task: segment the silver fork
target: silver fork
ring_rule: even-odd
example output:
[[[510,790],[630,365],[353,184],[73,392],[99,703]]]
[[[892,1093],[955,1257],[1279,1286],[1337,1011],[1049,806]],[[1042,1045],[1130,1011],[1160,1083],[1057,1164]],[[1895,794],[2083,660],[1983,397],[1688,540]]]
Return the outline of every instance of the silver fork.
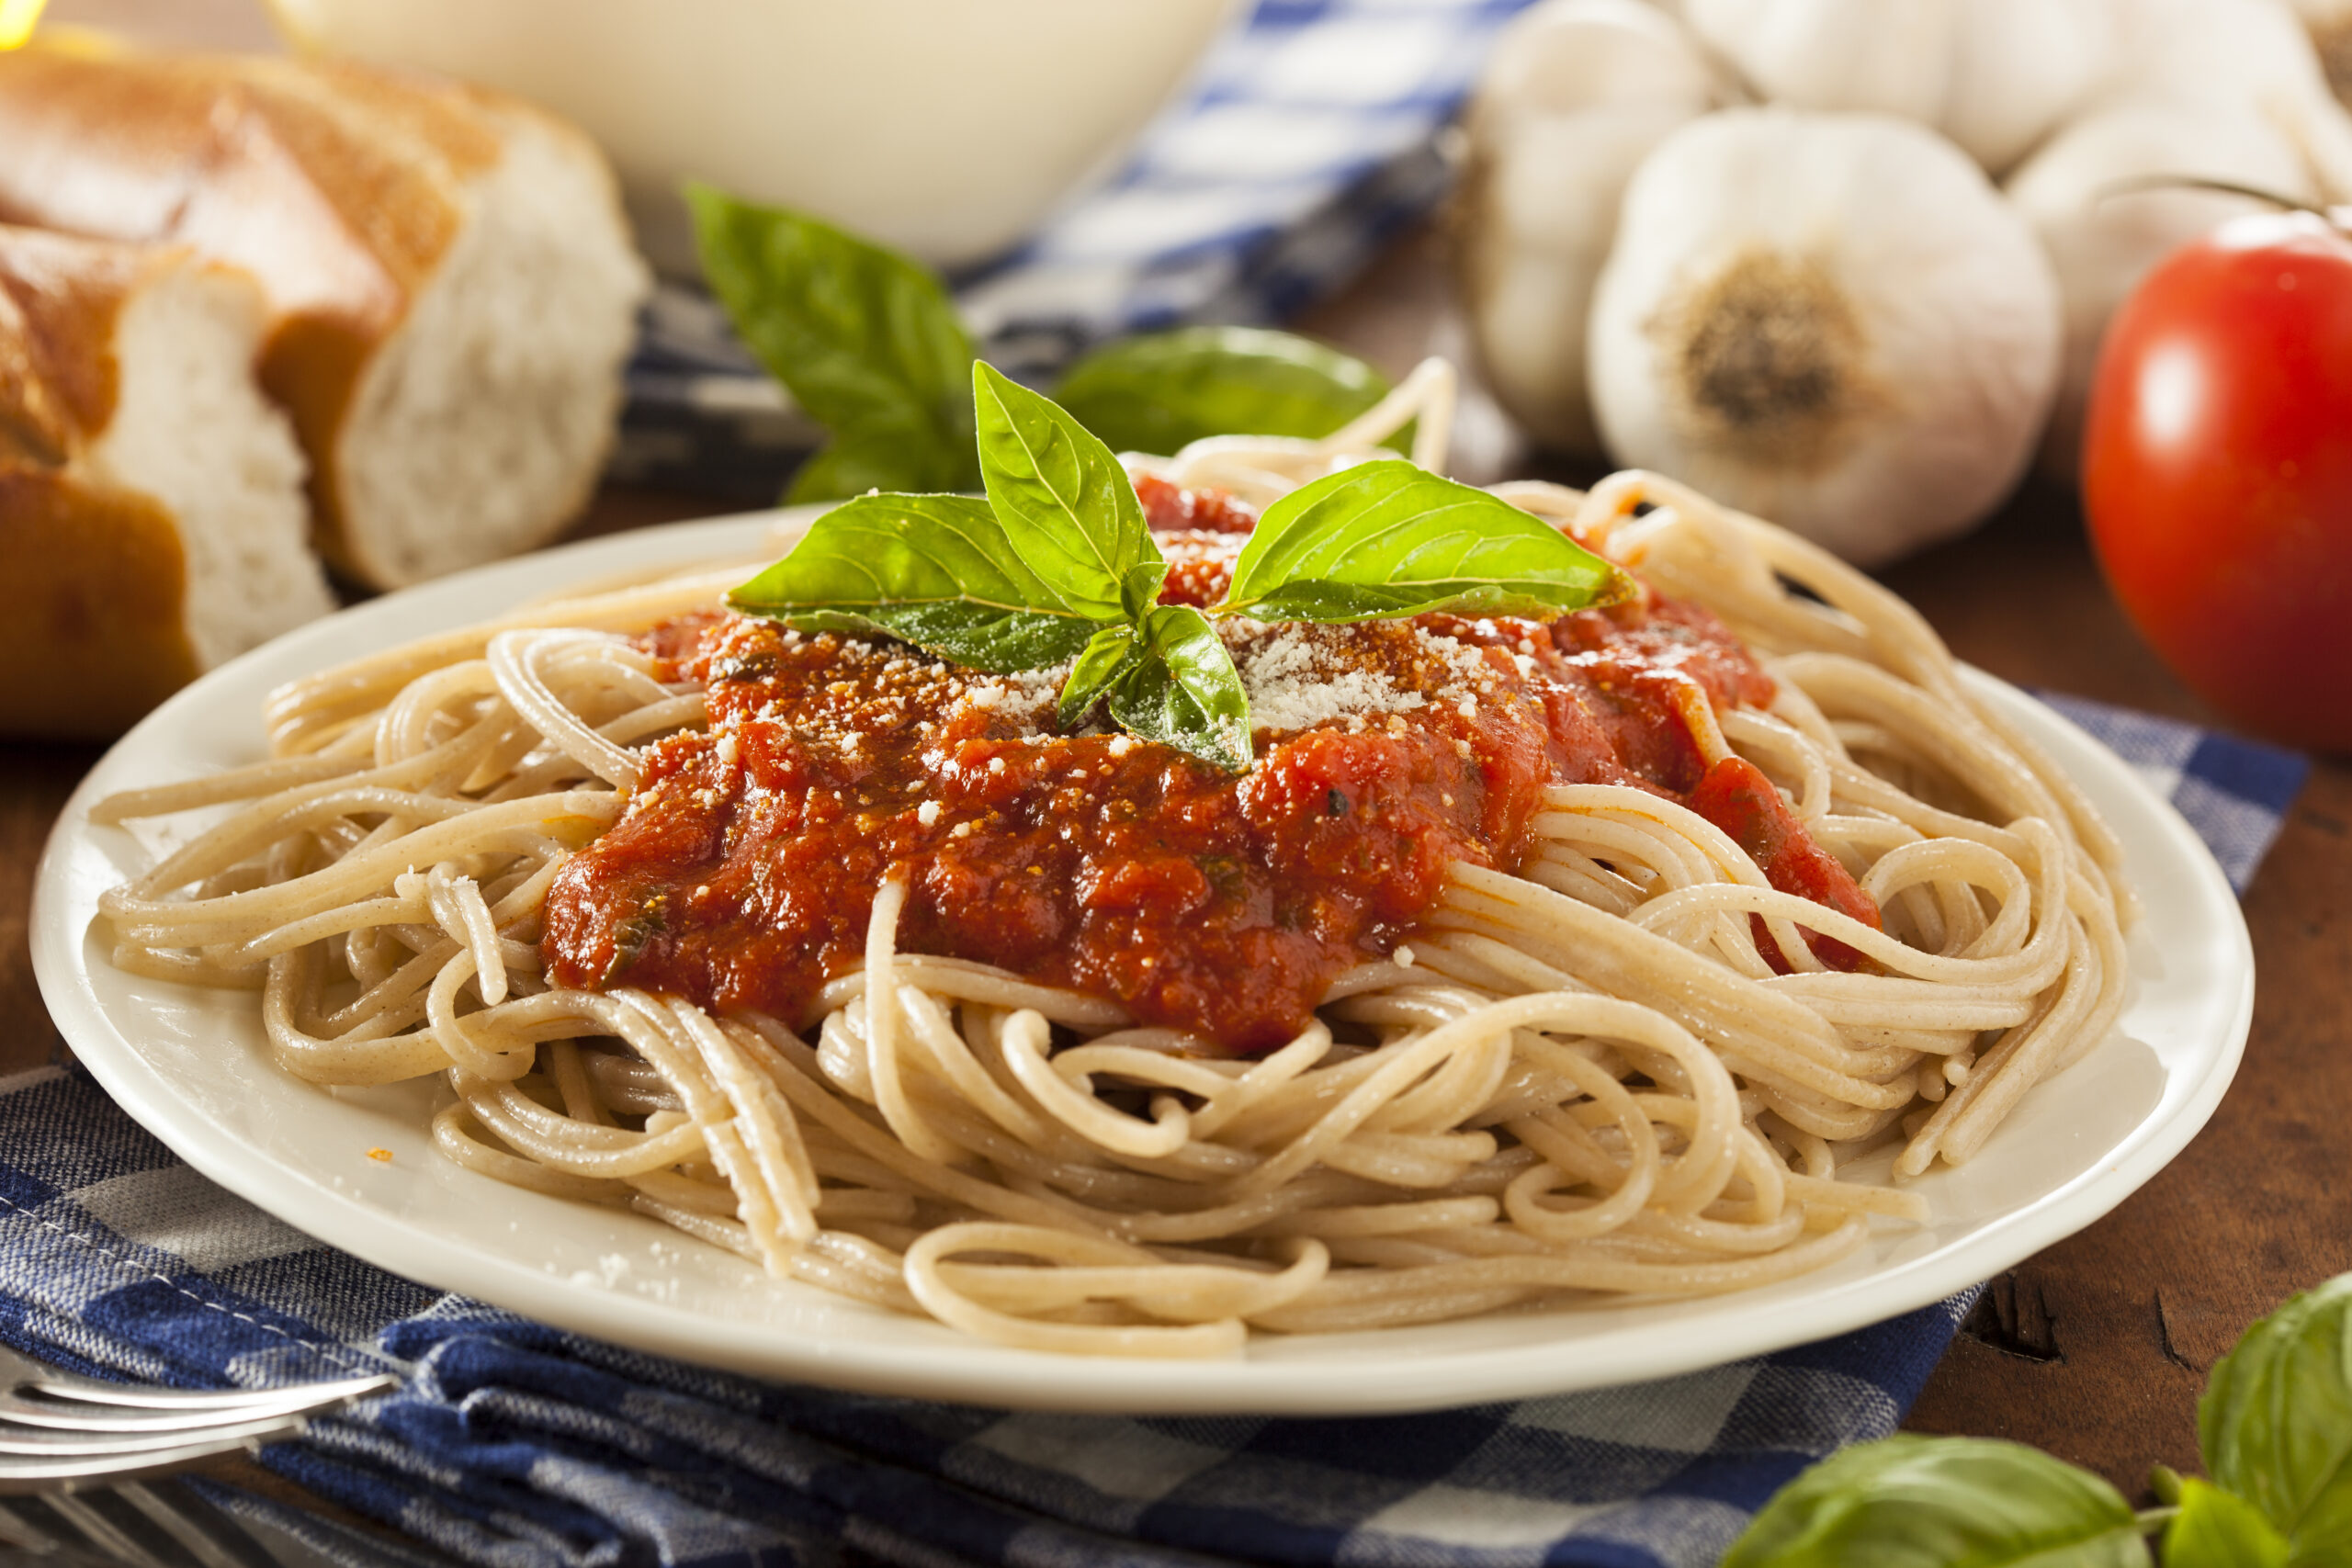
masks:
[[[146,1385],[108,1383],[65,1374],[0,1347],[0,1494],[70,1492],[85,1485],[109,1485],[300,1433],[307,1418],[357,1398],[398,1387],[396,1376],[379,1374],[268,1390],[180,1391]]]

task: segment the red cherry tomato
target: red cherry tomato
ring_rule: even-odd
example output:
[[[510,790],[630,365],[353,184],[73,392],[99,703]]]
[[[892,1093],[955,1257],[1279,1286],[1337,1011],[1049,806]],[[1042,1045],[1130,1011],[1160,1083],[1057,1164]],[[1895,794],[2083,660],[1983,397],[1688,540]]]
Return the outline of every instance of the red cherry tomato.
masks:
[[[2092,536],[2113,591],[2143,635],[2182,681],[2238,723],[2292,743],[2328,750],[2352,749],[2352,239],[2316,214],[2280,212],[2237,219],[2166,257],[2143,281],[2109,323],[2096,373],[2084,436],[2083,493]]]

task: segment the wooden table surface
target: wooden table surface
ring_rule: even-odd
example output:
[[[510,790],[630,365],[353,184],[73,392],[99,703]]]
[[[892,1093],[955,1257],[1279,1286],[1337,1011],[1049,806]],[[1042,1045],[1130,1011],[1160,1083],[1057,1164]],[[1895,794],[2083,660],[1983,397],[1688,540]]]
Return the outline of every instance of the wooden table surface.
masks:
[[[2321,760],[2245,902],[2260,976],[2253,1032],[2238,1078],[2212,1122],[2179,1159],[2109,1216],[1998,1279],[1928,1386],[1906,1425],[1920,1431],[1995,1435],[2030,1442],[2098,1471],[2137,1497],[2151,1462],[2198,1469],[2193,1407],[2206,1371],[2248,1323],[2291,1292],[2352,1267],[2352,766]],[[2140,645],[2103,588],[2069,494],[2037,481],[1977,534],[1901,564],[1884,581],[1916,603],[1961,656],[2007,679],[2211,724],[2219,722]],[[98,753],[87,747],[0,743],[0,1072],[39,1065],[62,1048],[33,985],[25,933],[33,863],[67,792]],[[1425,231],[1303,324],[1396,371],[1454,336],[1445,321],[1442,241]],[[59,0],[56,14],[117,23],[150,16],[178,39],[256,37],[252,0]],[[607,489],[582,525],[582,533],[655,524],[717,509],[695,497]]]

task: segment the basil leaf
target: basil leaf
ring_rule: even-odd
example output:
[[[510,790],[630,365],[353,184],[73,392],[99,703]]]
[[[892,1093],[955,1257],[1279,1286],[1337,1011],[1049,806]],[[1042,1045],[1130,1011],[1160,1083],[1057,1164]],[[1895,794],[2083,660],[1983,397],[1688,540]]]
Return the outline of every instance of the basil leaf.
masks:
[[[1202,326],[1131,337],[1110,344],[1079,359],[1056,389],[1054,400],[1114,449],[1171,454],[1193,440],[1229,433],[1320,439],[1374,406],[1390,389],[1384,377],[1365,363],[1313,341],[1286,333],[1235,326]]]
[[[799,629],[875,633],[899,638],[959,664],[996,673],[1046,667],[1075,656],[1096,632],[1096,624],[1077,613],[1021,559],[989,505],[978,499],[948,495],[866,495],[823,514],[786,557],[728,595],[737,610],[783,620]]]
[[[832,432],[834,443],[800,469],[789,496],[794,501],[836,499],[872,489],[945,491],[978,488],[967,387],[973,350],[937,277],[916,263],[806,215],[741,201],[697,182],[684,188],[707,277],[745,342],[808,413]]]
[[[1060,694],[1057,710],[1057,723],[1065,729],[1074,728],[1133,658],[1136,645],[1136,628],[1130,624],[1117,624],[1102,627],[1080,652]]]
[[[1901,1435],[1844,1450],[1807,1469],[1772,1497],[1723,1560],[1722,1568],[1937,1568],[1964,1562],[1975,1568],[2030,1563],[2035,1568],[2147,1568],[2152,1560],[2131,1507],[2103,1479],[2023,1445],[1996,1440]]]
[[[990,502],[1015,550],[1079,612],[1097,619],[1141,619],[1153,602],[1165,570],[1127,473],[1109,448],[1049,400],[1013,382],[983,362],[971,367],[980,470]]]
[[[1120,598],[1123,612],[1130,621],[1141,619],[1156,603],[1169,570],[1165,558],[1159,556],[1156,542],[1150,542],[1150,559],[1136,563],[1129,568],[1122,581]]]
[[[2289,1543],[2256,1506],[2238,1496],[2197,1478],[2184,1481],[2178,1512],[2165,1528],[2163,1556],[2165,1568],[2288,1568],[2290,1559]]]
[[[1472,615],[1547,615],[1620,600],[1633,591],[1624,574],[1544,523],[1487,492],[1443,479],[1405,461],[1382,460],[1343,469],[1294,491],[1268,507],[1240,553],[1222,611],[1269,620],[1348,621],[1445,611]]]
[[[1191,606],[1159,606],[1148,613],[1137,629],[1137,639],[1109,682],[1108,705],[1113,717],[1128,732],[1173,746],[1224,770],[1238,773],[1250,767],[1252,752],[1247,695],[1229,654],[1206,617]]]
[[[2199,1440],[2207,1468],[2218,1484],[2252,1503],[2291,1541],[2296,1562],[2352,1558],[2352,1275],[2342,1275],[2290,1300],[2250,1327],[2231,1352],[2214,1366],[2199,1405]]]

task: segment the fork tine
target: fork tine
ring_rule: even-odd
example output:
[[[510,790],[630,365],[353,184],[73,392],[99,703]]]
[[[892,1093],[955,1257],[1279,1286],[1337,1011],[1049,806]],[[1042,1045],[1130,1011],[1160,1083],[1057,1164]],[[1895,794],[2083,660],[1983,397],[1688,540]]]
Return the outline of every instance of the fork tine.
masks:
[[[196,1431],[79,1432],[51,1428],[12,1428],[0,1425],[0,1456],[96,1456],[158,1452],[214,1441],[258,1441],[298,1433],[305,1424],[300,1416],[277,1416],[214,1425]]]
[[[390,1374],[369,1374],[332,1382],[308,1383],[276,1389],[178,1390],[135,1384],[109,1384],[45,1373],[22,1380],[14,1385],[16,1399],[0,1393],[0,1409],[13,1416],[17,1402],[27,1393],[62,1402],[146,1410],[213,1410],[313,1409],[398,1387],[401,1380]]]
[[[130,1568],[166,1568],[161,1562],[101,1512],[76,1499],[60,1495],[48,1500],[50,1507],[85,1536],[100,1551]]]
[[[76,1409],[28,1408],[0,1402],[0,1436],[21,1434],[29,1437],[43,1433],[109,1435],[162,1434],[200,1434],[254,1422],[270,1422],[299,1418],[314,1412],[317,1407],[308,1403],[291,1405],[185,1411],[142,1411],[130,1407],[110,1406],[88,1415]]]
[[[386,1375],[324,1384],[309,1384],[268,1390],[238,1391],[236,1399],[85,1399],[86,1389],[77,1384],[36,1384],[37,1395],[0,1394],[0,1429],[11,1424],[76,1430],[192,1430],[226,1421],[315,1413],[356,1398],[398,1387],[398,1379]],[[146,1391],[160,1395],[177,1391]]]
[[[107,1383],[65,1374],[0,1346],[0,1494],[51,1493],[160,1473],[213,1455],[248,1450],[302,1431],[305,1417],[356,1398],[398,1388],[401,1380],[388,1373],[268,1390],[186,1391]]]
[[[415,1542],[312,1515],[288,1517],[288,1506],[233,1492],[225,1500],[198,1495],[181,1482],[167,1480],[112,1483],[66,1497],[56,1495],[0,1499],[0,1564],[30,1568],[130,1568],[137,1559],[104,1555],[86,1520],[94,1513],[119,1536],[132,1537],[159,1568],[291,1568],[298,1564],[350,1568],[460,1568],[455,1561]]]
[[[184,1489],[165,1481],[156,1490],[134,1481],[115,1487],[114,1494],[181,1547],[202,1568],[278,1568],[278,1562],[228,1516]]]
[[[209,1438],[201,1441],[187,1441],[175,1447],[130,1454],[59,1456],[0,1455],[0,1495],[41,1494],[51,1495],[91,1486],[111,1485],[127,1479],[164,1472],[204,1459],[247,1450],[254,1439],[241,1438]]]
[[[0,1548],[48,1556],[67,1549],[60,1540],[36,1521],[4,1503],[0,1503]]]

